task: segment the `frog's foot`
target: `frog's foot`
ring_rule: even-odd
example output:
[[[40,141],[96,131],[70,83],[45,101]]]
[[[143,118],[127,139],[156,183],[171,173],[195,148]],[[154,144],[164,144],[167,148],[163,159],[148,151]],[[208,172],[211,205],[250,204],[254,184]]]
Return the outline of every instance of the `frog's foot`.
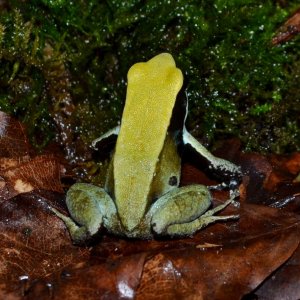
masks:
[[[175,236],[183,236],[190,235],[212,223],[219,221],[235,220],[239,218],[239,215],[219,216],[215,216],[215,214],[221,211],[234,201],[235,196],[231,196],[226,202],[212,209],[208,210],[208,209],[211,204],[211,196],[207,188],[201,185],[194,185],[175,189],[169,193],[168,200],[166,195],[161,198],[151,207],[150,212],[152,213],[151,226],[153,230],[156,234]]]
[[[212,185],[207,187],[210,191],[220,191],[229,188],[230,198],[233,201],[231,203],[238,207],[239,203],[240,202],[235,201],[234,199],[240,196],[240,192],[238,187],[238,183],[234,180],[231,180],[229,184],[223,183],[225,182],[216,185]]]
[[[193,234],[200,229],[205,227],[212,223],[214,223],[220,221],[228,221],[235,220],[239,219],[239,215],[237,215],[215,216],[215,214],[221,211],[227,207],[230,204],[234,203],[234,196],[222,204],[214,208],[209,210],[205,213],[196,219],[191,222],[182,224],[178,224],[170,225],[167,230],[168,234],[172,236],[181,235],[189,235]],[[180,234],[176,233],[180,231]]]
[[[80,227],[69,217],[68,217],[61,213],[59,211],[52,207],[49,207],[49,209],[63,221],[67,227],[71,236],[72,240],[75,244],[79,244],[88,238],[90,235],[86,227],[84,226]]]
[[[228,185],[226,183],[222,182],[222,183],[216,185],[212,185],[207,187],[210,191],[220,191],[228,188]]]

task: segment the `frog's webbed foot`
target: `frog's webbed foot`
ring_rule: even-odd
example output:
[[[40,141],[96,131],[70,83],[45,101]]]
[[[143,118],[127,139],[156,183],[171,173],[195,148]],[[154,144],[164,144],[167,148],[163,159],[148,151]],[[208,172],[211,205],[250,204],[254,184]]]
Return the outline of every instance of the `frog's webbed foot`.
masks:
[[[62,214],[53,208],[51,209],[57,216],[63,220],[68,228],[72,239],[74,243],[79,243],[84,241],[98,232],[102,225],[107,228],[108,228],[115,223],[116,215],[116,208],[113,201],[104,189],[90,184],[80,183],[74,185],[67,191],[66,202],[70,214],[72,218],[70,218]]]
[[[236,205],[238,202],[234,200],[236,198],[240,196],[240,192],[238,186],[238,184],[236,180],[231,180],[229,184],[223,183],[225,182],[216,185],[212,185],[207,187],[210,191],[221,191],[225,189],[229,189],[230,197],[230,198],[234,199],[232,201],[232,203]]]
[[[79,226],[69,217],[61,213],[56,209],[52,207],[49,207],[49,209],[61,219],[65,224],[66,225],[71,236],[72,240],[75,244],[79,244],[84,241],[88,239],[90,236],[90,235],[87,228],[84,226]]]
[[[150,212],[152,213],[151,226],[153,230],[156,234],[175,236],[185,236],[190,235],[212,223],[219,221],[234,220],[238,219],[240,215],[215,216],[215,214],[221,211],[234,201],[235,195],[233,195],[224,203],[212,209],[207,210],[211,204],[211,197],[210,193],[206,187],[202,185],[193,185],[175,189],[170,192],[168,197],[167,195],[162,197],[151,207]]]
[[[209,225],[210,224],[220,221],[228,221],[235,220],[239,219],[239,215],[237,215],[215,216],[215,214],[221,211],[234,202],[234,197],[228,200],[222,204],[217,206],[214,208],[209,210],[204,214],[193,221],[189,223],[179,224],[170,225],[167,230],[168,234],[172,236],[181,235],[191,235],[200,229],[205,227]],[[180,234],[177,233],[179,232]]]

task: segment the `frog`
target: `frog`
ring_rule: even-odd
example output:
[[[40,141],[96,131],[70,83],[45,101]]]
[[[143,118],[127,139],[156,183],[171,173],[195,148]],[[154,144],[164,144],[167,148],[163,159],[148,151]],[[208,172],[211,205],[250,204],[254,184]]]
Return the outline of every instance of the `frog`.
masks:
[[[188,132],[185,125],[188,111],[187,100],[177,109],[183,116],[176,126],[175,107],[176,99],[181,91],[183,84],[183,75],[171,54],[165,52],[155,56],[147,61],[134,64],[129,70],[127,76],[127,86],[125,106],[120,124],[101,136],[92,143],[94,148],[111,138],[115,141],[115,145],[108,168],[104,187],[97,186],[87,183],[74,183],[66,193],[66,204],[71,217],[65,215],[53,208],[53,212],[65,222],[74,243],[82,243],[99,233],[103,227],[110,233],[128,238],[149,239],[160,237],[178,237],[193,236],[195,232],[215,222],[239,219],[239,215],[215,215],[235,202],[237,187],[242,174],[239,166],[227,160],[214,156],[195,138]],[[230,182],[222,185],[234,187],[228,200],[217,206],[212,208],[212,195],[210,187],[200,184],[193,184],[185,186],[180,186],[181,166],[181,149],[187,146],[195,153],[207,161],[210,169],[215,170],[227,177]]]

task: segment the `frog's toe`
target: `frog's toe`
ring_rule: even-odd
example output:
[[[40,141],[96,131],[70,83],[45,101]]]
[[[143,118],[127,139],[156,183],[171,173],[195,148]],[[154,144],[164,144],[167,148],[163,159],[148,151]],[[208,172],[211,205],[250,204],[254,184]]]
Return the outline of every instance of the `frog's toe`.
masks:
[[[89,238],[90,234],[85,226],[83,226],[79,227],[72,219],[59,212],[59,211],[52,207],[49,207],[51,211],[63,221],[67,227],[71,237],[74,244],[80,244],[84,241]]]
[[[167,229],[167,234],[171,236],[187,236],[192,235],[199,230],[206,227],[210,224],[221,221],[226,221],[235,220],[239,219],[239,215],[216,216],[211,215],[207,216],[202,216],[200,217],[191,222],[183,224],[178,224],[170,225]]]

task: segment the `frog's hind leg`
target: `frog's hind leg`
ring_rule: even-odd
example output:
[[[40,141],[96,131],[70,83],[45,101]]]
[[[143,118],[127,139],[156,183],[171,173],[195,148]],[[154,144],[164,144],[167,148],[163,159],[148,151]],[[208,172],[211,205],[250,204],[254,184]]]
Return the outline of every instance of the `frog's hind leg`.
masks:
[[[211,204],[211,195],[207,187],[200,185],[193,185],[179,188],[173,190],[156,201],[150,209],[149,213],[152,214],[151,221],[151,226],[155,234],[175,236],[182,236],[191,235],[198,230],[205,227],[210,224],[218,221],[233,220],[238,218],[238,215],[222,216],[213,216],[217,213],[233,202],[234,196],[221,205],[209,210],[208,210]]]
[[[117,220],[116,208],[113,201],[104,189],[93,185],[82,183],[75,184],[68,190],[66,198],[66,203],[69,211],[72,218],[66,216],[57,211],[56,209],[52,208],[51,209],[57,216],[63,220],[68,228],[72,239],[74,243],[80,243],[98,232],[102,225],[108,227]]]
[[[205,227],[212,223],[214,223],[220,221],[227,221],[239,219],[239,215],[231,215],[219,216],[215,216],[215,214],[221,211],[226,208],[229,204],[234,203],[234,197],[233,197],[228,200],[222,204],[214,208],[209,210],[204,214],[193,221],[188,223],[170,225],[167,230],[168,234],[168,235],[172,236],[181,235],[191,235],[200,229]]]

